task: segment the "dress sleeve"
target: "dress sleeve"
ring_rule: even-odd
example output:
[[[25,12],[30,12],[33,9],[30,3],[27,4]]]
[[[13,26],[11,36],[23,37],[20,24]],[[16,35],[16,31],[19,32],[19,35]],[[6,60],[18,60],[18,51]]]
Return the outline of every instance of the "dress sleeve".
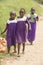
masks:
[[[7,24],[9,24],[9,20],[7,20]]]
[[[31,16],[29,13],[27,16],[28,20]]]
[[[29,24],[29,20],[30,16],[28,14],[26,17],[26,23]]]
[[[39,19],[39,17],[36,13],[35,15],[36,19]]]

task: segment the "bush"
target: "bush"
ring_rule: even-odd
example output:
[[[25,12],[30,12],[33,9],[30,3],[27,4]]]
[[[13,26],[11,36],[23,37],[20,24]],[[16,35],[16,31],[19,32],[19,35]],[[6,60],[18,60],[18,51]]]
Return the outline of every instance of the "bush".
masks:
[[[43,0],[37,0],[38,2],[43,4]]]

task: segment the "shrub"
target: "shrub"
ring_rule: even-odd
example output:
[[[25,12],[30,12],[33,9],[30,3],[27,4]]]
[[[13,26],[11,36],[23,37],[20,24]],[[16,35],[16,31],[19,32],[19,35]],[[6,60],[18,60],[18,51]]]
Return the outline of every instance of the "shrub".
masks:
[[[37,0],[38,2],[43,4],[43,0]]]

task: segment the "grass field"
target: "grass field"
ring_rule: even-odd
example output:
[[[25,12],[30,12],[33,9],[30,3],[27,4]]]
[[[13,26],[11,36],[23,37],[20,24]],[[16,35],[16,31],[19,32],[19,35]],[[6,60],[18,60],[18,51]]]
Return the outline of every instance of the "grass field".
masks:
[[[20,9],[21,7],[22,9],[22,7],[26,9],[26,13],[27,15],[30,11],[30,8],[33,7],[35,7],[37,11],[36,12],[40,15],[43,11],[43,9],[33,0],[0,0],[0,32],[4,30],[6,22],[7,21],[9,17],[9,13],[11,10],[15,10],[17,12],[17,16]],[[6,35],[1,35],[4,36]]]

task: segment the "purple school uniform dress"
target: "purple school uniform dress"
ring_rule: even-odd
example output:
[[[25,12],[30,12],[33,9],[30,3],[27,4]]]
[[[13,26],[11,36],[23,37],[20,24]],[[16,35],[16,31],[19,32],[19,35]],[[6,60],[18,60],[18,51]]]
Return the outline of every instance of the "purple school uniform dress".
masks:
[[[38,18],[37,14],[28,14],[28,16],[27,16],[29,20],[30,26],[31,24],[31,29],[30,31],[28,26],[28,33],[27,37],[29,42],[33,42],[35,39],[36,27],[36,23],[35,18]],[[29,19],[29,18],[30,18],[31,19]]]
[[[26,17],[25,16],[22,18],[18,18],[17,21],[18,21],[17,24],[17,43],[25,43],[26,41]]]
[[[7,34],[6,36],[7,44],[9,47],[16,44],[16,28],[17,20],[16,19],[14,20],[9,20],[7,21],[8,27],[6,35]]]

